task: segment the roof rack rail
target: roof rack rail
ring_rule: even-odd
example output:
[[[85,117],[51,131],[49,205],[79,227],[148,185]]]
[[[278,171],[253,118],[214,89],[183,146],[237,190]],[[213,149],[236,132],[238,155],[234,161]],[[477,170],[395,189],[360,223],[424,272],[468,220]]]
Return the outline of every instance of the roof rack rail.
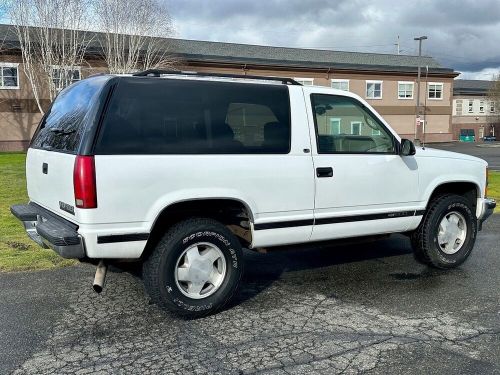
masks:
[[[245,79],[263,80],[270,81],[276,81],[280,82],[284,84],[295,85],[301,85],[300,83],[291,78],[268,76],[245,75],[235,74],[213,73],[204,73],[189,71],[171,70],[151,69],[146,70],[132,74],[134,76],[138,76],[143,77],[148,76],[159,77],[162,75],[182,75],[189,76],[212,77],[228,78]]]

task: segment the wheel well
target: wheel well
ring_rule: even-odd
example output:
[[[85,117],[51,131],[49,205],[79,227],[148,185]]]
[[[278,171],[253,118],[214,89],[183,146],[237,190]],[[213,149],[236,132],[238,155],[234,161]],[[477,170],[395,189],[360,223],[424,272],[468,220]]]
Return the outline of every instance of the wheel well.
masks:
[[[469,182],[450,182],[438,186],[434,190],[428,202],[432,201],[440,196],[447,194],[455,194],[460,195],[469,200],[475,211],[477,204],[477,199],[480,195],[480,191],[476,184]]]
[[[227,226],[239,239],[242,246],[246,247],[252,242],[250,226],[250,222],[252,218],[252,214],[250,210],[245,204],[240,201],[232,199],[201,199],[199,200],[194,200],[178,202],[164,208],[158,216],[154,223],[145,249],[143,253],[143,257],[147,257],[161,239],[165,232],[173,225],[188,218],[197,217],[212,218]]]

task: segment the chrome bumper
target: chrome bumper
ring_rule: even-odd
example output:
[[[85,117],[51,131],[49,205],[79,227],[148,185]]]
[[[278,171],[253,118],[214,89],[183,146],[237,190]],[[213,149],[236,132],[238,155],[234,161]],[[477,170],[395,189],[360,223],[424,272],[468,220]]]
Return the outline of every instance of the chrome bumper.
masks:
[[[479,218],[478,219],[478,231],[482,230],[482,225],[493,213],[496,206],[496,202],[495,200],[487,198],[483,200],[483,207],[482,212]]]

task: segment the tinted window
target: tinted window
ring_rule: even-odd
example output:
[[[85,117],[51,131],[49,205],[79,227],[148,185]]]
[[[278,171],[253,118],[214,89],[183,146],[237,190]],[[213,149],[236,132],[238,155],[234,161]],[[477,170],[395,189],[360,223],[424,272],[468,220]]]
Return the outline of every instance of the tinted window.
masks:
[[[95,150],[96,154],[147,154],[252,153],[288,153],[290,148],[290,126],[288,90],[286,86],[263,84],[156,78],[122,78],[114,92],[105,116]]]
[[[318,153],[395,153],[394,139],[382,123],[358,101],[352,98],[332,95],[312,94],[311,98],[317,135]]]
[[[31,147],[68,152],[76,152],[80,143],[86,125],[97,109],[97,104],[101,90],[109,76],[98,76],[81,81],[61,91],[42,120],[38,129],[33,138]]]

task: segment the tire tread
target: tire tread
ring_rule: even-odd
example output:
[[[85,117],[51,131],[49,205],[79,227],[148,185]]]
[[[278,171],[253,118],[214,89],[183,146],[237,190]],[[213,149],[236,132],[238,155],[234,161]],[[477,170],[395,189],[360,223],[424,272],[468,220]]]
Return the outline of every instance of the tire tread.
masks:
[[[219,304],[211,309],[203,311],[191,311],[183,309],[172,302],[161,297],[161,290],[158,281],[160,277],[159,272],[164,253],[168,251],[174,243],[189,232],[200,230],[206,230],[210,228],[217,231],[221,232],[235,243],[240,243],[234,234],[221,223],[211,218],[191,218],[176,224],[168,229],[156,247],[147,259],[143,262],[143,280],[144,286],[152,302],[165,310],[173,312],[177,315],[186,318],[202,317],[211,314],[220,309],[231,299],[238,288],[233,288],[232,292]],[[238,274],[237,285],[240,283],[243,273],[243,263],[241,260],[240,264],[241,270]]]
[[[432,243],[428,243],[431,237],[429,231],[433,230],[436,228],[431,228],[429,224],[435,214],[435,212],[441,208],[442,202],[449,200],[458,201],[467,205],[468,203],[464,197],[454,194],[444,194],[435,198],[430,202],[428,207],[420,224],[411,236],[411,240],[415,258],[418,262],[440,269],[447,269],[451,267],[445,266],[437,262],[429,255],[432,250]],[[461,264],[463,262],[459,262],[457,265]]]

